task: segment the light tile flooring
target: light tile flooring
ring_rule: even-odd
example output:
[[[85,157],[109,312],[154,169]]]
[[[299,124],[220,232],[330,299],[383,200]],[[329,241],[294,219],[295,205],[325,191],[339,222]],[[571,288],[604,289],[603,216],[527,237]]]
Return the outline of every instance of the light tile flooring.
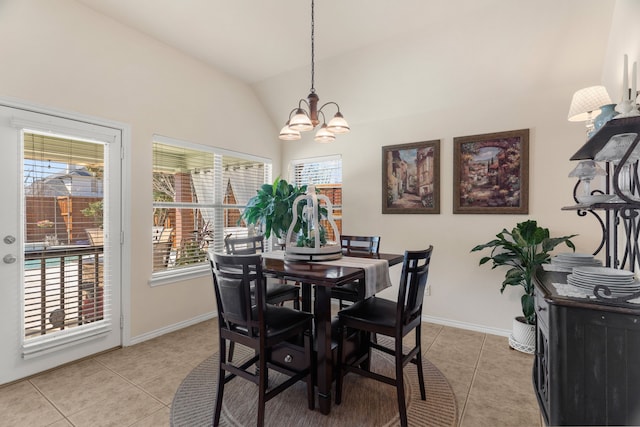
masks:
[[[113,351],[79,362],[0,388],[0,426],[92,426],[168,426],[172,398],[181,381],[193,368],[217,349],[217,325],[213,319],[137,345]],[[509,349],[507,338],[432,324],[425,324],[423,328],[423,343],[427,358],[443,372],[451,384],[457,398],[459,425],[463,427],[492,426],[543,426],[531,382],[532,356]]]

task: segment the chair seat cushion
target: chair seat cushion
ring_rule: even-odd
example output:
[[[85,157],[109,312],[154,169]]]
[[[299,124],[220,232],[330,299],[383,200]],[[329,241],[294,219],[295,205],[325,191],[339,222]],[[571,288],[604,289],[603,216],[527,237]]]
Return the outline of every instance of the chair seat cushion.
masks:
[[[286,335],[290,332],[300,328],[300,325],[310,321],[314,316],[310,313],[309,313],[282,306],[267,305],[265,313],[266,324],[268,337],[273,337],[281,335]],[[257,308],[254,308],[256,318],[257,316]]]
[[[359,325],[358,328],[366,327],[367,324],[377,328],[381,327],[386,328],[395,328],[396,306],[396,302],[380,298],[374,296],[370,298],[360,301],[338,312],[338,316],[341,322],[349,326],[349,324],[355,322]]]
[[[291,284],[281,283],[279,280],[269,279],[268,278],[266,288],[266,296],[267,300],[287,294],[298,294],[299,290],[297,286]]]
[[[351,282],[344,285],[332,288],[332,293],[338,293],[355,294],[357,295],[359,291],[359,283],[357,282]]]

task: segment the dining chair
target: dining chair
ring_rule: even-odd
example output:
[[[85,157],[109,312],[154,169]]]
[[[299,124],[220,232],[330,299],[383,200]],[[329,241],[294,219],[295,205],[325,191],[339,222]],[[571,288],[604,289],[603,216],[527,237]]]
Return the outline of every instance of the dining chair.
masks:
[[[363,236],[341,235],[341,245],[344,253],[347,257],[351,254],[375,254],[379,253],[380,241],[380,236]],[[347,306],[343,301],[355,302],[365,298],[363,285],[358,281],[354,281],[341,286],[332,288],[331,291],[331,298],[339,300],[339,307],[341,309]]]
[[[225,385],[237,376],[254,383],[258,386],[258,405],[257,426],[264,426],[265,404],[280,393],[298,381],[306,380],[308,404],[309,409],[314,410],[313,358],[311,332],[313,315],[309,313],[287,307],[267,304],[265,280],[262,270],[262,258],[258,255],[228,255],[209,252],[218,314],[219,349],[218,381],[213,426],[219,425]],[[255,354],[247,360],[242,360],[235,364],[226,358],[226,342],[241,344],[254,350]],[[269,387],[269,372],[272,369],[289,377],[275,386]]]
[[[346,373],[352,372],[396,387],[401,426],[407,426],[407,421],[403,374],[403,369],[409,361],[417,366],[421,399],[426,401],[422,363],[421,334],[421,320],[424,294],[426,287],[433,246],[429,246],[427,250],[405,251],[397,301],[392,301],[374,296],[357,302],[338,312],[338,349],[337,360],[341,362],[337,364],[336,375],[336,389],[335,404],[341,404],[343,382]],[[371,350],[376,350],[395,356],[395,378],[370,371]],[[361,332],[367,336],[359,353],[348,360],[343,360],[343,351],[348,330],[349,334]],[[371,341],[371,334],[380,334],[394,338],[394,348]],[[415,330],[415,345],[408,352],[403,347],[403,337]]]
[[[293,301],[293,308],[299,310],[300,308],[299,287],[295,285],[286,283],[282,280],[268,277],[266,281],[266,300],[268,304],[278,305],[282,305],[287,301]],[[226,253],[234,255],[252,255],[264,252],[264,237],[260,235],[233,238],[230,233],[224,240]],[[235,346],[232,341],[229,346],[229,351],[228,355],[229,361],[233,359]]]
[[[266,301],[270,304],[281,304],[287,301],[292,301],[295,309],[300,309],[299,287],[292,284],[288,284],[283,281],[278,279],[268,278],[266,292]],[[224,240],[226,252],[227,254],[240,255],[258,254],[264,252],[264,236],[260,235],[233,238],[231,235],[227,235]]]

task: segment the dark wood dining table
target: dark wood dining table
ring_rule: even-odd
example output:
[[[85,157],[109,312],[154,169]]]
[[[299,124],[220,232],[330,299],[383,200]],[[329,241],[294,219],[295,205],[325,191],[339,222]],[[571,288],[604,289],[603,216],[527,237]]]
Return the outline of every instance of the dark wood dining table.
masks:
[[[316,330],[316,351],[318,400],[320,412],[329,415],[331,406],[331,389],[333,381],[333,362],[331,328],[331,288],[355,281],[365,281],[365,272],[364,268],[337,266],[315,262],[289,261],[265,257],[263,261],[263,272],[283,279],[302,283],[302,309],[311,312],[311,287],[315,287],[315,310],[314,314]],[[402,263],[404,255],[383,253],[375,254],[355,254],[351,253],[346,256],[387,260],[390,266]]]

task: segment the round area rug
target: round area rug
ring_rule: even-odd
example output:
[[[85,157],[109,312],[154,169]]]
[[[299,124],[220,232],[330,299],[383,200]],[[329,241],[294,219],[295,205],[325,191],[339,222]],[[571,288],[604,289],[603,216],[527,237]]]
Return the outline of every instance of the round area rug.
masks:
[[[353,374],[348,374],[344,379],[342,404],[338,405],[332,404],[329,416],[322,415],[318,410],[310,411],[307,406],[305,382],[299,382],[266,403],[265,426],[278,426],[332,427],[339,426],[393,426],[400,425],[395,387]],[[421,401],[416,366],[410,363],[404,369],[408,421],[410,426],[455,426],[457,421],[457,407],[454,394],[444,375],[431,363],[423,357],[423,367],[427,400]],[[187,376],[176,392],[171,408],[171,426],[178,427],[212,426],[216,392],[218,357],[217,353],[204,361]],[[254,426],[257,420],[257,386],[237,376],[225,386],[220,426]],[[373,351],[372,367],[377,372],[394,377],[393,357]],[[234,359],[249,356],[249,351],[237,345]],[[270,371],[270,380],[276,385],[285,377],[274,371]],[[382,336],[379,342],[384,343]]]

